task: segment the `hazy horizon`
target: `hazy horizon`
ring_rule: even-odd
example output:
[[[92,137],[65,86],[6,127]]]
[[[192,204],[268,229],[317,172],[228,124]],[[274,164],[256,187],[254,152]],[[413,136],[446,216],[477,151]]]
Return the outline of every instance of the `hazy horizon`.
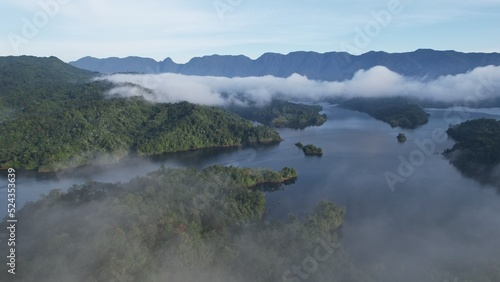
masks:
[[[287,53],[297,50],[309,50],[317,52],[344,51],[354,54],[361,54],[373,50],[383,50],[387,52],[406,52],[422,48],[468,52],[500,52],[500,39],[492,37],[500,23],[497,16],[500,6],[499,2],[487,0],[470,2],[464,1],[423,1],[399,0],[370,1],[362,0],[346,3],[342,1],[316,1],[312,3],[281,1],[272,2],[239,0],[235,1],[226,0],[177,2],[152,0],[147,2],[121,1],[100,1],[94,0],[82,2],[66,0],[14,1],[0,0],[3,8],[0,12],[2,23],[0,27],[0,55],[15,55],[56,56],[65,61],[73,61],[86,56],[102,58],[134,56],[147,57],[159,60],[168,57],[179,63],[186,62],[191,58],[211,54],[245,55],[253,59],[266,52]]]
[[[471,51],[451,50],[453,49],[445,50],[441,50],[429,48],[416,48],[418,49],[404,51],[394,52],[390,52],[382,50],[369,50],[360,54],[352,54],[348,52],[344,51],[339,51],[335,50],[329,51],[300,50],[290,51],[285,53],[273,52],[266,52],[252,56],[240,53],[230,54],[217,53],[205,54],[197,55],[186,60],[188,61],[179,62],[175,60],[167,54],[163,57],[154,58],[150,57],[131,54],[132,55],[126,55],[119,57],[114,56],[106,57],[101,57],[85,56],[72,60],[67,61],[62,60],[67,63],[75,62],[79,60],[84,58],[107,59],[120,59],[133,58],[152,59],[157,62],[161,62],[167,59],[171,59],[174,63],[179,64],[185,64],[191,60],[195,58],[200,58],[214,56],[243,56],[248,58],[252,60],[256,60],[266,54],[273,54],[286,55],[303,52],[306,53],[316,53],[320,54],[335,53],[347,53],[353,56],[361,56],[366,54],[375,52],[376,53],[399,54],[411,53],[415,52],[419,50],[430,50],[440,52],[453,52],[470,54],[474,53],[487,54],[496,54],[500,53],[500,51],[485,52],[477,51]],[[55,57],[60,59],[57,55],[51,55]]]

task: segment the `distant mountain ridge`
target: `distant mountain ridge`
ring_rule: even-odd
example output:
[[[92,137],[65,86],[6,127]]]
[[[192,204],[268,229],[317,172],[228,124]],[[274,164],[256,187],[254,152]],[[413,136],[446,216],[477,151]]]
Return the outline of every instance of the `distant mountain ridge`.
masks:
[[[352,78],[355,72],[361,69],[368,69],[378,65],[384,66],[402,75],[432,79],[444,75],[452,75],[466,72],[478,67],[490,65],[500,65],[500,53],[465,53],[454,51],[439,51],[428,49],[419,49],[413,52],[395,53],[377,52],[373,51],[360,55],[352,55],[345,52],[333,52],[323,53],[299,51],[290,53],[286,55],[274,53],[266,53],[254,60],[242,55],[213,55],[193,58],[185,64],[177,64],[169,58],[159,62],[149,58],[134,57],[97,59],[90,56],[68,63],[82,69],[104,73],[134,72],[139,73],[175,73],[188,75],[238,77],[273,75],[277,77],[287,77],[294,73],[306,76],[311,79],[333,81],[339,81]]]

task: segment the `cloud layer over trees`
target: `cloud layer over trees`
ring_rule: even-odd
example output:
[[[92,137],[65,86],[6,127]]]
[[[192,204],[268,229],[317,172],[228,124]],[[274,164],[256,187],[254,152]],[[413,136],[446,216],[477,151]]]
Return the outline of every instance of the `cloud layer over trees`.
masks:
[[[120,97],[143,96],[151,102],[175,102],[184,101],[206,105],[226,105],[231,103],[242,104],[252,101],[259,105],[266,104],[274,98],[283,98],[289,100],[312,101],[320,101],[331,98],[378,97],[404,96],[450,103],[467,100],[482,100],[497,97],[500,93],[500,67],[494,66],[481,67],[462,74],[443,76],[431,81],[405,77],[382,66],[377,66],[367,70],[359,70],[351,80],[330,82],[311,80],[304,76],[294,74],[287,78],[279,78],[271,76],[255,77],[242,77],[232,78],[205,76],[191,76],[168,73],[155,75],[137,74],[116,74],[98,78],[114,82],[117,86],[107,94]]]

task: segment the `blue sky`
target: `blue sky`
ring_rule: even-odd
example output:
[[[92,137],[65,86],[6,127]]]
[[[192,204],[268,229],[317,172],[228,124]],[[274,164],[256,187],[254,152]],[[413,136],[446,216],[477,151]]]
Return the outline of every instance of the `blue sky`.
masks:
[[[266,52],[286,53],[299,50],[323,52],[334,51],[346,51],[356,54],[377,50],[392,52],[404,52],[424,48],[473,52],[500,52],[500,0],[434,0],[350,0],[276,0],[272,1],[250,0],[199,0],[181,1],[147,0],[140,1],[118,0],[0,0],[0,55],[17,55],[56,56],[65,61],[75,60],[88,55],[101,58],[108,57],[142,56],[161,60],[169,56],[178,63],[187,62],[191,57],[215,54],[241,54],[255,58]]]

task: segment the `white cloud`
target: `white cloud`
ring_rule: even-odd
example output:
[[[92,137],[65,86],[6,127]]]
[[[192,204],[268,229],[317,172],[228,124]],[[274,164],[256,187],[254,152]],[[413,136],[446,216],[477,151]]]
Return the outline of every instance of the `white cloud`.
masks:
[[[407,96],[431,99],[448,102],[457,102],[476,97],[480,99],[490,98],[494,95],[500,94],[500,67],[490,66],[477,68],[467,73],[455,75],[442,76],[432,81],[424,81],[407,78],[389,70],[382,66],[377,66],[368,70],[359,70],[351,80],[339,82],[331,82],[311,80],[304,76],[294,74],[287,78],[279,78],[271,76],[235,78],[200,76],[189,76],[177,74],[142,75],[124,74],[117,74],[99,78],[105,79],[119,85],[110,91],[109,95],[117,95],[122,97],[143,96],[148,100],[154,102],[172,102],[187,101],[193,103],[208,105],[224,105],[228,103],[244,103],[249,100],[262,104],[268,103],[271,99],[279,97],[291,100],[316,101],[338,97],[376,97]],[[131,83],[142,87],[126,86]],[[151,90],[146,92],[143,88]]]

